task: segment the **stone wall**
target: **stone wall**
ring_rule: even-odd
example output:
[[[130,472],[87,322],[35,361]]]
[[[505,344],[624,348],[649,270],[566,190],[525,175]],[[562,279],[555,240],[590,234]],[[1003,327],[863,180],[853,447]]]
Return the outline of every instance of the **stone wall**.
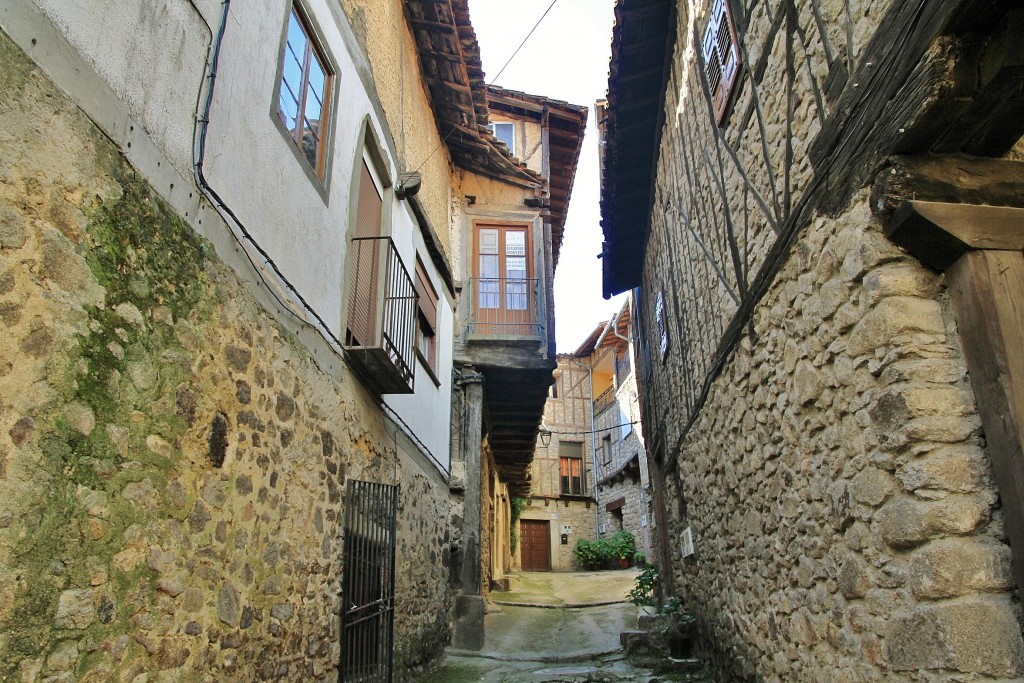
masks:
[[[937,58],[950,39],[927,34],[950,5],[864,0],[731,3],[743,67],[722,122],[716,122],[700,51],[712,2],[679,3],[677,38],[665,95],[663,128],[641,290],[645,442],[664,467],[668,551],[673,559],[674,583],[699,618],[703,652],[724,680],[970,680],[1018,678],[1024,673],[1024,645],[1005,535],[975,402],[943,279],[889,243],[871,214],[865,186],[886,156],[911,144],[906,131],[926,126],[920,117],[954,65]],[[680,558],[680,534],[688,525],[693,529],[696,555]]]
[[[597,538],[595,507],[593,501],[567,500],[543,497],[545,498],[530,498],[528,505],[521,514],[521,519],[548,521],[551,527],[551,546],[552,550],[551,567],[553,571],[565,571],[579,569],[572,551],[579,540],[593,540]],[[565,545],[561,545],[562,525],[570,525],[572,530]]]
[[[400,484],[396,632],[397,678],[437,655],[447,639],[447,488],[439,475],[401,445],[368,394],[345,372],[333,379],[254,300],[248,289],[118,154],[117,148],[0,32],[0,314],[4,328],[0,348],[0,679],[26,681],[189,680],[335,680],[339,653],[339,586],[345,481],[352,478]]]
[[[864,681],[1006,679],[1024,675],[1024,651],[1007,547],[973,396],[942,279],[884,239],[862,193],[841,217],[819,217],[801,239],[753,318],[753,336],[745,337],[712,387],[706,405],[669,464],[668,485],[671,548],[676,577],[703,629],[705,654],[721,669],[721,679]],[[687,523],[693,527],[696,555],[681,561],[676,540]]]

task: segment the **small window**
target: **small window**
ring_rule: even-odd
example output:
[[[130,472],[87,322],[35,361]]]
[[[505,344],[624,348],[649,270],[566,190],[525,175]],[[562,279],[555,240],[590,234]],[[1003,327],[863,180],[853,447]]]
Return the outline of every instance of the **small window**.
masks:
[[[560,457],[561,491],[562,495],[583,495],[582,474],[582,460],[579,458],[572,458]]]
[[[585,494],[583,478],[583,444],[579,442],[570,442],[564,441],[559,443],[561,495],[573,495],[580,496]]]
[[[621,430],[621,439],[623,440],[627,438],[632,431],[632,424],[631,419],[627,412],[620,406],[619,410]]]
[[[602,439],[602,456],[603,464],[608,465],[612,462],[612,439],[610,434],[605,434]]]
[[[661,359],[664,360],[667,354],[669,343],[665,312],[663,292],[659,290],[656,297],[655,306],[655,315],[659,344],[659,348]]]
[[[436,384],[437,360],[437,342],[436,337],[438,296],[430,281],[422,261],[417,256],[416,263],[415,287],[417,294],[418,313],[417,336],[417,353],[421,360],[429,369]]]
[[[515,154],[515,127],[514,123],[508,122],[496,122],[489,125],[492,132],[498,140],[506,145],[510,153]]]
[[[561,395],[561,382],[562,380],[561,375],[555,375],[549,390],[549,398],[554,400],[560,399]]]
[[[707,80],[712,100],[717,125],[722,124],[737,78],[741,62],[732,15],[728,0],[715,0],[704,35],[702,49]]]
[[[327,128],[330,118],[330,99],[334,76],[322,51],[313,38],[309,25],[297,6],[293,6],[290,14],[280,73],[280,86],[278,100],[278,113],[291,139],[321,181],[325,177]]]

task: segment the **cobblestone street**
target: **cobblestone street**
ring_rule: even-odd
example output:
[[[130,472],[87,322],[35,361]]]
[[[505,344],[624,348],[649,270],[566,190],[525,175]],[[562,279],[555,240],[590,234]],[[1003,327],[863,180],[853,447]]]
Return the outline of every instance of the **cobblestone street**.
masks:
[[[509,592],[491,592],[490,599],[492,604],[485,620],[486,632],[484,649],[478,653],[448,650],[442,666],[423,679],[424,683],[519,683],[613,681],[640,681],[644,682],[702,680],[682,673],[658,673],[651,669],[637,667],[628,661],[619,643],[619,633],[637,628],[637,608],[625,600],[625,595],[632,585],[636,569],[616,571],[560,573],[522,573]]]

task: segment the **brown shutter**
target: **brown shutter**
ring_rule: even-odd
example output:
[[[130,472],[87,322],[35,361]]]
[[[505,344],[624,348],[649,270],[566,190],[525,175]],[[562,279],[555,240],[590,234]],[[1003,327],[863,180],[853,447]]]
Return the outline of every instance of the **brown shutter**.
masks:
[[[715,0],[705,30],[702,48],[708,85],[711,94],[716,123],[721,124],[726,112],[729,101],[737,81],[741,62],[731,10],[728,0]]]

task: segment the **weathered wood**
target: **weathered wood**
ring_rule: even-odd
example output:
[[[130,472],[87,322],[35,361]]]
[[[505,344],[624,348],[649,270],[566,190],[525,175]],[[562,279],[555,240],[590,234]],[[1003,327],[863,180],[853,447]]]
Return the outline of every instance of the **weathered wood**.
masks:
[[[967,252],[978,249],[1017,250],[1024,249],[1024,208],[918,201],[906,201],[897,210],[885,227],[885,233],[893,242],[904,248],[921,261],[938,270],[945,270]]]
[[[918,155],[896,157],[891,160],[891,165],[880,172],[873,183],[872,204],[874,213],[885,220],[890,217],[903,202],[909,200],[1024,207],[1024,162],[958,155]]]
[[[1024,346],[1024,253],[1003,251],[975,251],[965,255],[946,271],[947,278],[970,376],[978,404],[994,475],[1000,493],[1005,529],[1010,541],[1017,585],[1024,586],[1024,354],[1020,353]]]

